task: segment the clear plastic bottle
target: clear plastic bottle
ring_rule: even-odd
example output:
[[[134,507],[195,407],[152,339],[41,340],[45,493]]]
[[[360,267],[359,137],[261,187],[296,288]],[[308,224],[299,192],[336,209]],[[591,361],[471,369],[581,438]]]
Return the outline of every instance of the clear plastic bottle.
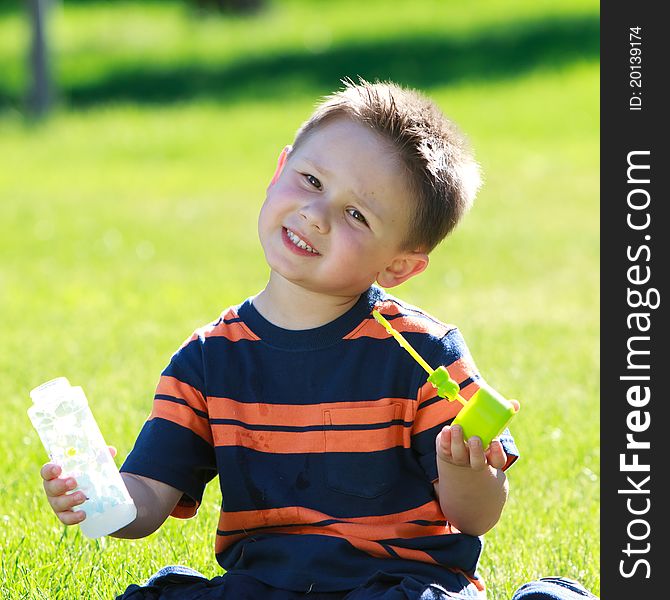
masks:
[[[74,476],[78,484],[77,490],[82,490],[88,499],[76,509],[86,512],[86,519],[80,523],[81,530],[88,538],[97,538],[114,532],[135,520],[137,511],[93,416],[82,388],[71,386],[67,378],[62,377],[48,381],[29,392],[34,404],[28,409],[28,415],[52,461],[62,467],[62,477]]]

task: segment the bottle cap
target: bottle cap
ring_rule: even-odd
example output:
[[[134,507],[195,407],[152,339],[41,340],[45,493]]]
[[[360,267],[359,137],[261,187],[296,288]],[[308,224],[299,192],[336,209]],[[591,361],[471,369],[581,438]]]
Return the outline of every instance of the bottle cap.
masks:
[[[71,388],[69,381],[66,377],[59,377],[46,382],[35,388],[30,392],[30,396],[34,403],[37,404],[50,402],[55,400],[67,393]]]

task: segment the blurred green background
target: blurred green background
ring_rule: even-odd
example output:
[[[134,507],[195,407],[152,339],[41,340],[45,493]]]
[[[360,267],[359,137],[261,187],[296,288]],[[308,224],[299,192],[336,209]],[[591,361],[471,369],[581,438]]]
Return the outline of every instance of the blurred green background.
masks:
[[[202,10],[185,0],[118,2],[71,0],[52,3],[47,24],[57,99],[49,116],[38,121],[27,116],[29,24],[21,1],[4,0],[0,8],[0,373],[5,398],[0,451],[6,466],[0,485],[1,598],[108,598],[167,563],[189,564],[211,577],[219,572],[212,550],[220,500],[216,482],[208,488],[198,519],[183,522],[172,519],[157,533],[143,541],[87,540],[75,529],[61,527],[42,496],[39,469],[47,458],[26,416],[29,389],[59,374],[84,387],[107,441],[118,447],[120,464],[149,412],[158,375],[182,340],[225,308],[262,289],[268,272],[256,236],[256,217],[277,156],[321,96],[339,87],[341,76],[390,79],[425,91],[468,133],[485,174],[485,186],[462,226],[433,253],[428,272],[392,291],[461,328],[483,375],[499,390],[523,403],[512,429],[524,457],[509,472],[511,495],[500,523],[486,537],[482,568],[491,600],[505,600],[518,585],[534,577],[559,574],[575,578],[599,594],[599,365],[598,208],[599,4],[593,0],[542,2],[523,0],[439,1],[268,0],[261,10],[248,14]]]

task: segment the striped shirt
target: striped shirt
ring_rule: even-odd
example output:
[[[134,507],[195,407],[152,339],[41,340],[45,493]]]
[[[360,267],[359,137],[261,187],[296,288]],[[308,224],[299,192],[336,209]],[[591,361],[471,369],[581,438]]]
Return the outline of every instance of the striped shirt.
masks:
[[[172,516],[186,518],[195,515],[206,484],[218,474],[222,501],[215,545],[217,560],[224,569],[247,573],[272,586],[300,591],[331,591],[353,589],[379,571],[438,582],[445,568],[460,572],[481,588],[476,572],[482,544],[480,538],[461,533],[444,518],[432,487],[437,478],[435,439],[442,427],[453,419],[462,405],[437,397],[423,370],[372,317],[372,309],[377,308],[432,366],[445,365],[467,400],[482,382],[459,331],[372,286],[343,316],[319,328],[299,331],[281,329],[264,319],[249,300],[228,309],[214,322],[196,331],[176,352],[160,377],[151,414],[121,470],[164,482],[185,493]],[[500,438],[511,462],[519,455],[508,431]]]

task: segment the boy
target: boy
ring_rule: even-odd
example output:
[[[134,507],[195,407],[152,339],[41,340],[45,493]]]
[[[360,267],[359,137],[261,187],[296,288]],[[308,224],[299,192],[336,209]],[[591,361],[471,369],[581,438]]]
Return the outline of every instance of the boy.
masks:
[[[458,129],[425,97],[394,85],[360,81],[327,98],[299,130],[293,145],[283,149],[259,216],[258,233],[271,274],[261,293],[225,311],[217,321],[195,332],[174,355],[159,380],[152,411],[121,471],[139,512],[135,521],[113,535],[133,539],[153,533],[169,515],[185,518],[195,515],[206,483],[219,474],[223,501],[216,540],[216,558],[227,573],[210,581],[187,569],[168,569],[141,586],[130,586],[121,598],[233,598],[411,599],[479,597],[484,587],[476,572],[483,534],[498,522],[508,493],[505,471],[519,455],[508,431],[486,449],[476,437],[465,442],[460,428],[449,425],[461,405],[440,400],[421,369],[370,316],[376,307],[433,366],[446,365],[467,400],[482,382],[458,330],[383,292],[421,273],[429,263],[428,254],[454,227],[471,204],[480,184],[478,167]],[[49,502],[63,524],[76,524],[86,517],[74,508],[83,501],[80,493],[65,495],[77,482],[60,478],[58,466],[45,465],[42,472]]]

